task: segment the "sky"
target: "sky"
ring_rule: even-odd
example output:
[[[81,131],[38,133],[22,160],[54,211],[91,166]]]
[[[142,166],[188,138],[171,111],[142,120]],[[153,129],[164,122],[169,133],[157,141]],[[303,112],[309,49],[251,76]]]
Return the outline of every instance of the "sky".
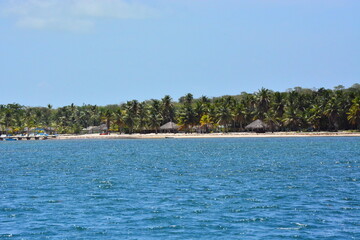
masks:
[[[277,91],[281,91],[298,86],[306,88],[331,88],[341,84],[347,87],[360,82],[360,0],[354,0],[77,0],[0,0],[0,104],[17,103],[28,106],[45,106],[49,104],[58,107],[71,104],[94,104],[98,105],[117,104],[136,99],[140,101],[161,98],[168,94],[175,100],[188,93],[192,93],[194,97],[207,96],[235,95],[245,91],[251,93],[258,91],[262,87]]]

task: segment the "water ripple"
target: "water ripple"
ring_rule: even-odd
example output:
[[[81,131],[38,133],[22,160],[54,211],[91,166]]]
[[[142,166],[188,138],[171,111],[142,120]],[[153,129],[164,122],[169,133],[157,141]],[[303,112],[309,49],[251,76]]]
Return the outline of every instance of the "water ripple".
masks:
[[[322,138],[230,139],[119,140],[89,140],[16,142],[9,144],[0,142],[1,165],[0,172],[0,239],[271,239],[360,239],[360,164],[360,149],[359,138]]]

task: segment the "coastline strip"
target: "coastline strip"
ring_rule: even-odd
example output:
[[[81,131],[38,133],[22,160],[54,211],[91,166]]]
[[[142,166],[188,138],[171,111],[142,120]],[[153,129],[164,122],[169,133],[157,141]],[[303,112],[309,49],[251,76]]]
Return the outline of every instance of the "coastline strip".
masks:
[[[147,134],[120,134],[103,135],[95,134],[73,135],[59,135],[53,140],[78,139],[173,139],[206,138],[268,138],[291,137],[360,137],[360,133],[346,132],[286,132],[264,133],[242,133],[211,133],[207,134],[191,133],[187,134],[183,133],[179,133],[175,134],[171,133]]]

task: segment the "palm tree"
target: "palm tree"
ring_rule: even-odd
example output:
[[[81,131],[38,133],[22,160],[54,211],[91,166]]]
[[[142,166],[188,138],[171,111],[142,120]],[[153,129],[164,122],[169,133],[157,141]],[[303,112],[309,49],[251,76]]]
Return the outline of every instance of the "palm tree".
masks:
[[[52,106],[53,105],[49,104],[48,103],[47,108],[43,108],[42,111],[43,109],[43,121],[45,128],[49,129],[50,125],[51,127],[52,115]]]
[[[207,96],[202,96],[199,98],[199,102],[200,102],[204,105],[208,105],[212,102],[211,101]]]
[[[134,128],[137,124],[138,118],[138,102],[137,100],[133,100],[127,102],[124,107],[125,107],[126,112],[124,118],[125,125],[128,127],[129,131],[130,134],[134,132]]]
[[[360,129],[360,97],[356,97],[356,98],[352,100],[352,104],[350,108],[348,114],[348,118],[349,122],[353,125],[357,125],[357,128]]]
[[[155,129],[156,134],[158,133],[158,129],[160,126],[162,121],[161,114],[161,105],[159,100],[152,99],[149,111],[149,123],[151,128]]]
[[[110,128],[111,122],[113,118],[113,114],[110,109],[106,109],[101,112],[101,117],[102,121],[104,121],[106,125],[107,128],[107,132],[110,132]]]
[[[191,105],[193,101],[193,95],[190,93],[187,94],[179,99],[179,102],[184,104],[185,105]]]
[[[183,97],[182,96],[179,100],[180,103],[184,103],[183,104],[180,109],[178,115],[178,124],[181,126],[180,129],[186,129],[186,131],[188,131],[192,128],[191,127],[195,125],[196,121],[196,116],[194,110],[192,106],[193,100],[193,95],[189,93]]]
[[[284,113],[285,104],[284,101],[284,96],[283,94],[279,92],[275,92],[273,95],[271,107],[274,111],[277,118],[282,118],[282,117]]]
[[[206,114],[205,104],[204,106],[203,103],[199,101],[198,100],[195,104],[194,112],[195,114],[195,120],[194,124],[197,125],[199,124],[201,119],[204,114]]]
[[[285,126],[286,126],[291,129],[290,130],[294,131],[299,130],[299,129],[301,125],[301,112],[297,109],[292,107],[288,107],[285,112],[283,121]]]
[[[114,123],[117,125],[118,129],[120,135],[121,133],[121,131],[124,125],[124,116],[123,112],[120,108],[118,109],[117,110],[113,112],[113,117]]]
[[[243,129],[243,125],[246,121],[246,117],[245,106],[241,103],[237,103],[233,110],[232,114],[234,118],[235,125],[238,125],[239,127],[239,131],[242,131]]]
[[[248,124],[252,122],[254,118],[253,112],[254,114],[255,110],[256,102],[254,96],[250,94],[244,93],[242,96],[240,103],[241,104],[244,106],[244,110],[243,111],[245,120],[245,124]]]
[[[147,112],[146,103],[144,102],[142,102],[138,104],[138,119],[139,117],[138,125],[139,131],[142,132],[147,126],[147,121],[148,121],[147,117]]]
[[[234,110],[236,107],[236,100],[231,96],[224,96],[215,101],[217,123],[224,126],[224,131],[228,132],[228,125],[232,124],[234,129],[235,123],[233,114]]]
[[[338,123],[338,119],[340,115],[340,110],[335,98],[334,97],[330,99],[326,105],[324,113],[328,118],[329,120],[329,127],[332,125],[335,131],[337,131],[339,126]]]
[[[320,130],[321,122],[321,121],[323,117],[323,109],[318,105],[313,105],[307,112],[307,117],[306,117],[308,122],[313,128],[314,130],[318,131]]]
[[[209,131],[209,129],[214,123],[209,115],[206,114],[202,116],[200,120],[201,127],[205,127],[205,133],[208,133]]]
[[[181,126],[180,129],[184,129],[188,132],[195,123],[196,119],[195,113],[191,105],[184,105],[180,110],[178,116],[178,124]]]
[[[124,116],[124,122],[127,127],[128,127],[130,135],[131,134],[134,132],[134,127],[136,123],[136,116],[133,115],[130,111],[126,110],[126,114]]]
[[[33,113],[31,108],[27,108],[25,111],[25,113],[23,119],[24,126],[27,130],[27,135],[28,137],[31,129],[31,128],[35,127],[35,117]]]
[[[271,131],[273,132],[278,128],[280,124],[278,123],[280,122],[278,118],[277,119],[276,114],[274,110],[270,109],[270,110],[266,112],[264,116],[265,116],[264,121],[269,126]]]
[[[168,95],[166,95],[161,101],[161,108],[163,121],[162,123],[164,124],[170,121],[173,121],[175,117],[175,111],[174,107],[172,103],[172,98]]]
[[[207,116],[208,114],[211,122],[212,122],[212,126],[210,127],[214,128],[212,129],[217,128],[217,123],[216,125],[217,119],[217,107],[216,109],[215,104],[210,104],[208,107],[207,112]]]
[[[11,109],[7,108],[4,112],[3,119],[2,121],[5,126],[6,135],[7,133],[8,132],[9,128],[13,126],[13,120],[14,122],[13,115],[13,111]]]
[[[218,124],[223,125],[224,127],[224,131],[227,132],[228,132],[228,126],[231,122],[233,118],[230,107],[226,104],[220,104],[217,109],[217,114]]]
[[[256,107],[255,116],[254,118],[263,120],[265,117],[265,115],[268,111],[270,107],[271,94],[270,90],[263,88],[261,88],[257,94],[256,92]]]
[[[87,111],[88,111],[89,115],[89,119],[88,126],[96,126],[100,124],[100,122],[99,109],[97,105],[90,105]]]

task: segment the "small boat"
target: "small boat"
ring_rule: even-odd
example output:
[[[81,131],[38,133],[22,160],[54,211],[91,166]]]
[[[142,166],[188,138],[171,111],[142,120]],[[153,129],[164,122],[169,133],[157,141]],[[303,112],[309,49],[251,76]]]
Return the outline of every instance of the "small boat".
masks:
[[[5,138],[5,141],[17,141],[17,139],[15,138]]]

